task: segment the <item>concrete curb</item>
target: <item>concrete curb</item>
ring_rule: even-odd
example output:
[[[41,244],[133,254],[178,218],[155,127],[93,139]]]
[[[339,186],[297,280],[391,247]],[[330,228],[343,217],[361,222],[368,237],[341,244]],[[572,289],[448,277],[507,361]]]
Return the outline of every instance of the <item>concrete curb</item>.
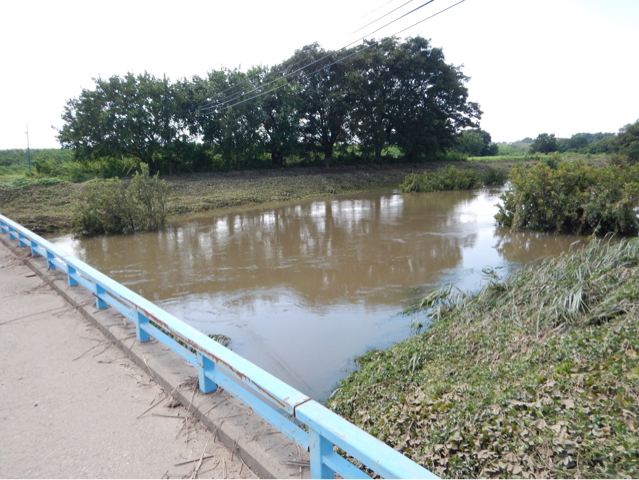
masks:
[[[308,461],[308,453],[299,447],[247,407],[221,389],[209,394],[203,394],[197,387],[197,373],[192,367],[155,340],[142,344],[136,340],[135,327],[116,311],[111,308],[100,310],[96,308],[94,296],[83,287],[69,287],[66,274],[55,270],[48,270],[46,261],[40,257],[29,257],[23,262],[61,295],[91,323],[103,332],[105,336],[122,350],[131,360],[148,373],[151,378],[183,405],[230,450],[239,456],[252,471],[263,478],[310,478],[310,468],[289,464],[293,462]],[[0,240],[13,252],[29,252],[29,247],[17,247],[17,242],[11,242],[6,235],[0,235]]]

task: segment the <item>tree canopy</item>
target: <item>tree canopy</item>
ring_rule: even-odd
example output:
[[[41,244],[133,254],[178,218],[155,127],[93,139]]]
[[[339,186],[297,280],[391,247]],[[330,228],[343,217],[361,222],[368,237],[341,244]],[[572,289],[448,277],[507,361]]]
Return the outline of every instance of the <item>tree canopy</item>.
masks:
[[[639,162],[639,120],[633,124],[629,124],[621,128],[619,134],[615,139],[611,141],[611,149],[617,153],[626,156],[631,163]]]
[[[304,46],[279,65],[254,67],[245,72],[227,69],[213,70],[205,78],[195,77],[174,82],[147,74],[95,79],[95,87],[68,101],[63,114],[64,125],[57,135],[63,148],[72,148],[77,159],[134,157],[150,165],[153,171],[204,170],[217,160],[225,168],[248,168],[266,164],[283,167],[290,158],[304,158],[330,165],[335,153],[352,147],[360,160],[381,163],[388,147],[395,147],[409,160],[431,159],[456,145],[461,130],[477,128],[481,113],[478,105],[468,101],[467,80],[459,68],[447,63],[441,49],[431,47],[427,40],[416,36],[402,41],[392,38],[366,42],[361,46],[339,51],[326,51],[316,44]]]
[[[558,143],[556,138],[554,134],[541,133],[531,144],[529,151],[530,153],[534,153],[538,152],[546,154],[549,153],[554,152],[558,150]]]

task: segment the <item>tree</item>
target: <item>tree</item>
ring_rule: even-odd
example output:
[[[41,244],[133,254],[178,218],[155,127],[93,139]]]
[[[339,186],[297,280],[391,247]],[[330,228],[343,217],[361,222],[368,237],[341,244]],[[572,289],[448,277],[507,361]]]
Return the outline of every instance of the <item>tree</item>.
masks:
[[[206,81],[199,80],[205,85],[200,85],[199,90],[200,94],[204,93],[204,98],[198,101],[195,116],[196,122],[192,131],[197,134],[202,135],[204,142],[214,147],[215,152],[221,155],[227,169],[230,170],[233,161],[238,170],[251,158],[256,155],[259,142],[258,132],[260,125],[259,113],[254,104],[248,100],[256,93],[251,91],[257,86],[258,81],[249,75],[238,70],[224,70],[210,72]]]
[[[137,158],[142,162],[151,165],[155,171],[160,169],[162,161],[162,151],[178,140],[185,127],[176,120],[176,106],[171,87],[167,80],[159,80],[146,73],[138,76],[128,73],[125,77],[113,76],[107,80],[94,79],[96,85],[94,90],[83,90],[79,98],[68,100],[62,118],[65,124],[58,134],[58,138],[63,148],[73,148],[77,160],[129,156]],[[166,168],[171,169],[170,163]]]
[[[612,151],[621,155],[627,156],[629,162],[634,163],[639,162],[639,120],[633,124],[629,124],[621,128],[617,137],[611,141],[610,146]]]
[[[300,103],[300,132],[306,143],[313,148],[318,150],[324,157],[323,163],[326,167],[330,166],[336,146],[350,139],[347,124],[350,108],[348,101],[348,91],[344,88],[346,78],[349,68],[349,64],[339,60],[348,56],[348,52],[340,54],[323,50],[315,43],[296,51],[292,58],[286,61],[280,66],[280,70],[291,73],[293,78],[299,85]],[[308,66],[303,69],[299,66]]]
[[[460,69],[446,63],[441,49],[430,47],[428,40],[415,36],[398,45],[393,62],[397,77],[397,84],[395,90],[395,101],[397,105],[393,121],[396,130],[395,144],[400,147],[407,158],[415,160],[421,157],[432,157],[438,152],[454,147],[458,132],[466,127],[476,128],[482,112],[476,103],[468,102],[468,91],[464,84],[469,79],[461,73]]]
[[[492,156],[497,155],[499,149],[497,144],[493,143],[490,135],[487,131],[476,129],[478,130],[466,130],[462,131],[458,139],[456,149],[459,152],[469,156],[473,156],[477,157],[482,156]]]
[[[546,154],[549,153],[554,152],[558,150],[558,144],[557,140],[553,134],[542,133],[532,142],[528,153],[534,153],[538,152]]]
[[[268,71],[263,69],[264,94],[258,104],[260,112],[260,120],[261,126],[259,130],[260,143],[264,151],[270,154],[272,165],[277,168],[285,165],[286,157],[296,153],[300,139],[300,108],[299,85],[286,79],[280,78],[280,71],[274,68]]]
[[[371,155],[376,164],[381,163],[382,150],[393,143],[393,137],[395,132],[394,119],[398,115],[393,111],[398,107],[395,97],[395,90],[397,78],[393,63],[393,56],[397,48],[397,40],[393,38],[388,38],[378,42],[366,40],[364,50],[354,58],[352,63],[353,68],[348,77],[348,89],[350,97],[351,112],[349,116],[350,122],[350,129],[360,143],[360,149],[366,155]]]

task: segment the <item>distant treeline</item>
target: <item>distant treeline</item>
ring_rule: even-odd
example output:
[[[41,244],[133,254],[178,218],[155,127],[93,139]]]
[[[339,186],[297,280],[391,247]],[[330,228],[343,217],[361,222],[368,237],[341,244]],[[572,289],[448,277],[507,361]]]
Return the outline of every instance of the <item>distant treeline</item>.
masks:
[[[68,101],[63,114],[64,125],[59,132],[59,141],[64,148],[72,149],[77,160],[132,157],[150,165],[152,171],[169,172],[254,168],[300,163],[329,165],[337,157],[348,163],[369,162],[381,163],[399,158],[415,161],[434,158],[457,146],[461,130],[477,128],[481,113],[478,105],[468,101],[467,80],[459,68],[446,63],[442,50],[430,46],[427,40],[417,37],[402,41],[392,38],[368,42],[348,50],[327,51],[314,44],[299,49],[291,58],[274,67],[258,66],[245,71],[225,69],[211,71],[204,79],[198,76],[174,82],[147,74],[95,79],[95,87]],[[482,143],[487,138],[477,129]]]
[[[569,138],[557,138],[554,134],[542,133],[534,139],[528,138],[505,145],[508,147],[514,148],[527,153],[550,153],[554,152],[565,153],[571,152],[585,154],[617,154],[634,164],[639,158],[639,120],[633,124],[629,124],[621,128],[618,134],[610,133],[578,133]]]

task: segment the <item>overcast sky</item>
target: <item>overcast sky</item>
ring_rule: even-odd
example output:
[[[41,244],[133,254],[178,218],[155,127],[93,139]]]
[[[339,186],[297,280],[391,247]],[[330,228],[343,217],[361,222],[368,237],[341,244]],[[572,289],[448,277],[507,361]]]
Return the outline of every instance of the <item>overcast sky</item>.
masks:
[[[296,49],[316,41],[326,49],[339,49],[423,3],[427,0],[414,0],[393,14],[351,36],[352,32],[408,1],[404,0],[242,1],[182,0],[178,1],[114,0],[108,2],[55,0],[41,1],[0,0],[0,48],[1,56],[0,95],[0,149],[25,148],[27,124],[31,148],[58,148],[55,128],[62,128],[61,116],[66,100],[80,96],[82,88],[93,89],[93,78],[146,72],[173,80],[205,74],[212,69],[273,65],[291,56]],[[448,62],[462,67],[462,71],[472,79],[467,83],[471,100],[479,103],[484,114],[480,125],[492,135],[494,141],[513,141],[547,132],[564,138],[580,132],[617,132],[620,127],[639,119],[639,0],[468,0],[400,34],[430,38],[433,46],[442,48]],[[459,0],[436,0],[368,38],[387,37],[456,3]]]

